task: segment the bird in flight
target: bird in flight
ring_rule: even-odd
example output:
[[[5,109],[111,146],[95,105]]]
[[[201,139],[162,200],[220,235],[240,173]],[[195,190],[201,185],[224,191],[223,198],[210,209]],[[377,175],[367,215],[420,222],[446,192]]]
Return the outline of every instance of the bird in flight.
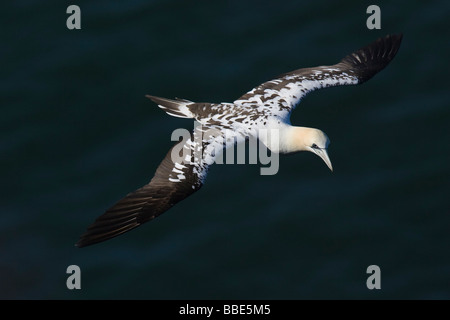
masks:
[[[151,181],[139,189],[128,194],[95,220],[75,245],[83,247],[110,239],[133,229],[159,216],[176,204],[200,189],[205,181],[208,169],[214,162],[218,149],[231,146],[224,140],[234,139],[234,143],[239,143],[250,137],[258,137],[258,132],[264,129],[277,130],[279,139],[259,138],[272,152],[287,154],[302,151],[309,151],[319,156],[332,171],[332,165],[327,152],[329,140],[325,133],[318,129],[292,126],[290,122],[291,113],[305,95],[314,90],[333,86],[362,84],[386,67],[395,56],[401,43],[402,34],[386,36],[346,56],[336,65],[298,69],[261,84],[231,103],[198,103],[179,99],[175,100],[146,95],[168,114],[177,117],[194,119],[200,123],[190,134],[189,138],[179,142],[172,147],[157,169]],[[182,151],[191,151],[184,159]]]

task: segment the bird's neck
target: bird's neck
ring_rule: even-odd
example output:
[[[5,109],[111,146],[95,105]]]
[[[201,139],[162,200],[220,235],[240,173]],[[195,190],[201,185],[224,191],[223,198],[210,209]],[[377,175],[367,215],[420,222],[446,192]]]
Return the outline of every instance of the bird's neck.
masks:
[[[281,146],[280,150],[283,151],[280,153],[294,153],[307,150],[306,147],[307,145],[305,141],[307,137],[309,137],[311,129],[310,128],[302,127],[290,126],[285,129],[283,135],[282,134]]]
[[[298,127],[287,125],[277,128],[269,129],[266,136],[260,134],[260,140],[273,152],[281,153],[286,154],[294,153],[307,150],[305,142],[303,138],[309,136],[311,128],[302,127]]]

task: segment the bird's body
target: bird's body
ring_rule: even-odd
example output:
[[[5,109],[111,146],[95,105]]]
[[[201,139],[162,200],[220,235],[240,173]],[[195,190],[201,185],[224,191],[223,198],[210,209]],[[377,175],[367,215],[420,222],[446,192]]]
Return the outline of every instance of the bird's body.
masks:
[[[129,194],[109,209],[94,222],[76,245],[81,247],[106,240],[128,231],[160,215],[177,203],[201,188],[205,180],[209,166],[214,163],[217,151],[241,142],[250,137],[259,139],[273,152],[285,154],[301,151],[310,151],[321,157],[331,170],[332,168],[327,152],[329,138],[319,129],[292,126],[290,122],[291,112],[306,94],[314,90],[332,86],[360,84],[368,80],[385,67],[396,55],[402,39],[402,35],[389,35],[347,56],[335,65],[300,69],[285,74],[273,80],[261,84],[231,103],[197,103],[186,100],[174,100],[151,96],[147,96],[171,116],[194,119],[201,124],[193,130],[189,138],[174,145],[163,160],[149,184]],[[276,132],[276,134],[261,135],[261,131]]]

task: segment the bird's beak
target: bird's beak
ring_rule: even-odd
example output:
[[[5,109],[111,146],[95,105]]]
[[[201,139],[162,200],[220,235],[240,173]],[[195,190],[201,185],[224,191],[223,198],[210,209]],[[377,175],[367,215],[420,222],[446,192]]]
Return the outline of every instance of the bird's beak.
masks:
[[[316,154],[324,161],[331,171],[333,171],[333,169],[332,164],[327,152],[327,149],[323,148],[325,149],[313,149],[314,153]]]

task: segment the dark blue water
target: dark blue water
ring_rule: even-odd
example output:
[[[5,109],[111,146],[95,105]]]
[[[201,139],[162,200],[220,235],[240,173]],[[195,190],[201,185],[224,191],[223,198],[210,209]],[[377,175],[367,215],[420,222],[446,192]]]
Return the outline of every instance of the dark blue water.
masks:
[[[366,29],[366,9],[372,2],[298,1],[236,1],[219,2],[205,1],[78,1],[82,14],[82,30],[67,30],[66,25],[68,3],[18,0],[1,6],[0,131],[1,200],[0,205],[0,297],[11,299],[125,299],[132,298],[155,299],[267,299],[340,298],[349,299],[450,298],[450,168],[449,43],[448,2],[377,1],[382,13],[382,30]],[[337,63],[344,55],[388,33],[404,32],[404,39],[398,55],[388,67],[363,86],[332,88],[310,94],[292,115],[292,124],[320,128],[332,139],[329,151],[335,170],[332,174],[314,154],[300,154],[282,158],[278,175],[260,177],[258,165],[213,166],[204,188],[154,221],[108,242],[81,249],[73,246],[90,223],[123,196],[148,182],[172,143],[169,136],[175,128],[192,128],[191,121],[169,117],[143,96],[147,94],[213,102],[232,101],[257,84],[296,68]],[[74,263],[82,269],[82,290],[71,291],[66,288],[66,267]],[[374,264],[381,268],[381,290],[366,289],[367,267]]]

